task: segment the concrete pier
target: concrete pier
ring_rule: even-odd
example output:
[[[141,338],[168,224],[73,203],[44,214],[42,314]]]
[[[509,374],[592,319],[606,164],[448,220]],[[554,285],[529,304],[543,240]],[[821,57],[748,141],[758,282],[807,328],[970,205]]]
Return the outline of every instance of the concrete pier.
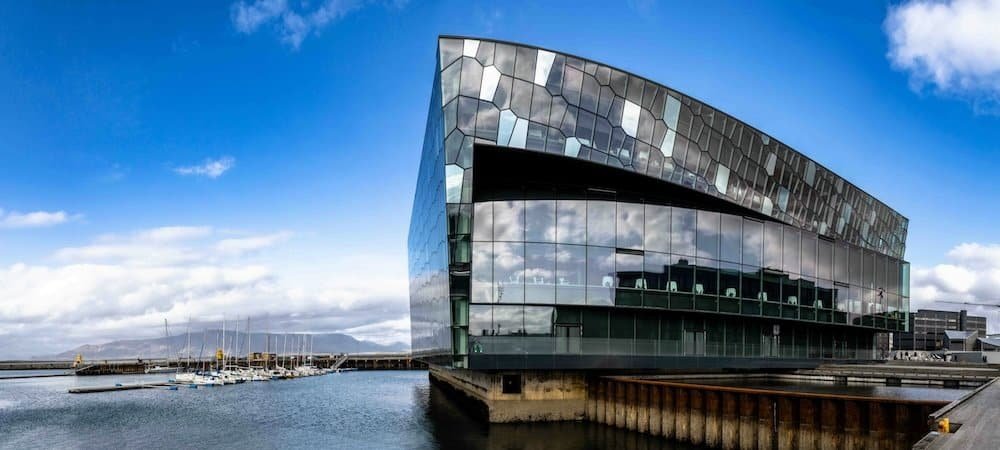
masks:
[[[700,382],[713,375],[685,376],[586,376],[578,372],[482,372],[431,367],[430,379],[474,403],[473,409],[480,412],[489,422],[588,420],[621,429],[711,448],[738,449],[774,448],[779,449],[902,449],[911,447],[924,433],[923,417],[949,402],[749,387],[736,383],[714,383]],[[748,375],[746,381],[757,380],[760,376]]]

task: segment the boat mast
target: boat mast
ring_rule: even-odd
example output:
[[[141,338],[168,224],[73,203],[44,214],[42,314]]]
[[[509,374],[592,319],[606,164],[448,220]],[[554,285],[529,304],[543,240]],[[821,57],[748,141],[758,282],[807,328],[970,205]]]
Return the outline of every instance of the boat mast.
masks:
[[[250,323],[250,319],[248,315],[247,320],[247,326],[246,330],[247,336],[247,367],[250,368],[251,366],[250,359],[251,361],[251,344]]]
[[[222,353],[222,358],[216,358],[217,371],[222,369],[219,366],[220,363],[223,364],[225,363],[226,343],[226,338],[225,334],[226,330],[226,322],[224,314],[222,324],[222,337],[221,335],[222,341],[221,346],[219,347]]]

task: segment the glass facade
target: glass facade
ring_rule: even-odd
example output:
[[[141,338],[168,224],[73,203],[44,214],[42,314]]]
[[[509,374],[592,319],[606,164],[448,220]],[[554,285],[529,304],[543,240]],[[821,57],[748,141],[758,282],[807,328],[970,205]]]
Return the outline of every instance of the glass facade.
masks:
[[[571,56],[509,43],[446,37],[439,41],[438,64],[409,237],[413,347],[418,354],[439,356],[456,367],[475,367],[478,355],[584,355],[668,356],[675,355],[794,358],[858,358],[872,355],[875,335],[906,329],[908,305],[908,264],[902,260],[908,220],[874,198],[780,142],[681,93],[613,68]],[[473,154],[482,145],[508,147],[584,160],[665,182],[698,196],[707,195],[730,206],[722,209],[690,201],[648,201],[602,195],[562,195],[553,187],[548,195],[505,194],[481,202],[473,193]]]

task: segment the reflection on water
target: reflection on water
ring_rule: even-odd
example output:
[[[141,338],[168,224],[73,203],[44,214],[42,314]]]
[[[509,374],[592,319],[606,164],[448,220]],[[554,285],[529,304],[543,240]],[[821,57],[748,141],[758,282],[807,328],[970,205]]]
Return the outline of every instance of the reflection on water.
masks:
[[[429,384],[426,371],[376,371],[344,373],[312,378],[197,389],[145,390],[76,395],[66,393],[72,387],[163,381],[167,375],[72,377],[0,380],[0,448],[89,448],[130,447],[175,448],[254,448],[457,449],[473,448],[523,450],[556,448],[579,449],[649,449],[658,450],[691,449],[695,447],[608,426],[586,422],[515,424],[488,424],[470,416],[439,389]],[[968,392],[963,390],[872,386],[844,386],[777,381],[754,380],[738,384],[743,386],[912,398],[949,400]],[[733,384],[733,380],[705,380],[717,384]]]
[[[301,379],[171,391],[154,389],[79,395],[66,393],[71,387],[164,381],[167,375],[70,377],[0,380],[0,448],[308,448],[385,449],[451,449],[480,448],[508,450],[554,448],[581,449],[619,448],[624,449],[685,449],[694,448],[633,432],[585,422],[505,425],[489,425],[469,417],[439,389],[430,385],[426,371],[374,371],[345,373]]]
[[[765,389],[785,391],[849,395],[907,400],[938,401],[953,401],[968,393],[967,389],[952,389],[929,387],[894,387],[879,385],[854,384],[844,385],[814,381],[785,380],[770,378],[753,378],[749,379],[731,378],[721,379],[680,380],[686,382],[693,382],[699,384],[723,386],[731,386],[755,389]]]

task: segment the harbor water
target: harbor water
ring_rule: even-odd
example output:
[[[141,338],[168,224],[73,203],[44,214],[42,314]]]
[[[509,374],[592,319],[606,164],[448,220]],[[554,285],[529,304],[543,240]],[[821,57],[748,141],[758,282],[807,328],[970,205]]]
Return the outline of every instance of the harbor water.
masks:
[[[305,378],[192,389],[183,386],[176,391],[153,389],[87,394],[68,394],[68,388],[166,381],[166,375],[64,377],[0,380],[0,448],[242,448],[449,449],[481,448],[509,450],[555,448],[582,449],[690,449],[694,447],[607,426],[584,422],[488,425],[468,416],[437,388],[430,385],[426,371],[360,371]]]

